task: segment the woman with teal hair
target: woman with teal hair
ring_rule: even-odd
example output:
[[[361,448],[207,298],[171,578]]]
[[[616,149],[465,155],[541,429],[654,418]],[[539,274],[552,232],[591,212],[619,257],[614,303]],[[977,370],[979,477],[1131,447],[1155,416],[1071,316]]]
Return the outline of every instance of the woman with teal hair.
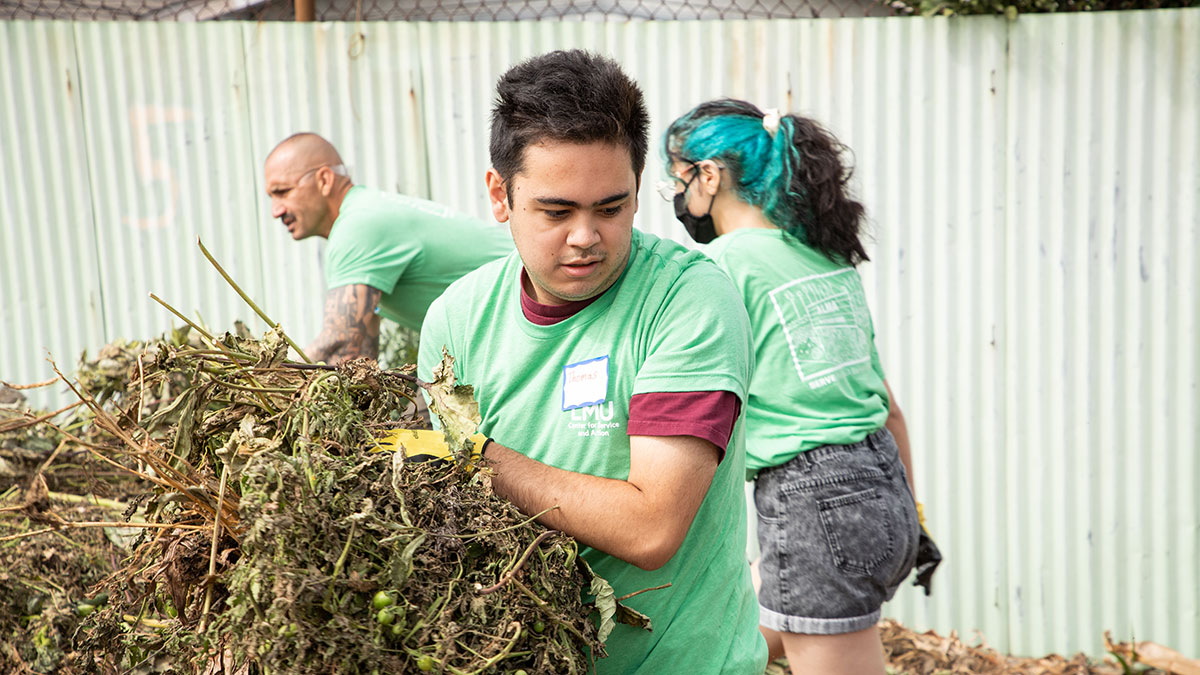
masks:
[[[874,342],[874,330],[856,265],[868,258],[859,238],[864,208],[848,194],[849,169],[842,163],[843,146],[813,119],[764,111],[744,101],[725,99],[703,103],[673,122],[663,140],[671,178],[659,186],[689,233],[727,273],[741,293],[751,319],[756,360],[745,416],[747,478],[754,478],[760,555],[759,620],[774,659],[785,652],[793,673],[882,675],[885,671],[877,624],[880,608],[914,567],[922,528],[912,490],[908,441],[904,418],[886,382]]]

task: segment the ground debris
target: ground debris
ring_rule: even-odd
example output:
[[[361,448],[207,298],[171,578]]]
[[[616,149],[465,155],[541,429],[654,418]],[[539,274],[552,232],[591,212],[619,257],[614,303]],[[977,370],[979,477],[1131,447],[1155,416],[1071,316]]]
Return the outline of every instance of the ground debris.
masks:
[[[1038,658],[1023,658],[1002,654],[982,643],[974,646],[966,644],[952,631],[949,636],[943,637],[932,631],[917,633],[906,628],[894,619],[884,619],[879,625],[889,671],[898,675],[990,675],[997,674],[1042,675],[1120,675],[1134,672],[1152,675],[1163,672],[1152,669],[1126,670],[1108,658],[1098,662],[1082,654],[1069,658],[1054,654]]]

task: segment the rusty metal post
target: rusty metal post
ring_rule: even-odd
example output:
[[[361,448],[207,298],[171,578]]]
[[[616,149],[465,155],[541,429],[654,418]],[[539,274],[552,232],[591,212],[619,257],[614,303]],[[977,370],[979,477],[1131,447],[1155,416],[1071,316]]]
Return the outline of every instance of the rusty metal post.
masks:
[[[295,0],[295,22],[311,22],[315,20],[315,0]]]

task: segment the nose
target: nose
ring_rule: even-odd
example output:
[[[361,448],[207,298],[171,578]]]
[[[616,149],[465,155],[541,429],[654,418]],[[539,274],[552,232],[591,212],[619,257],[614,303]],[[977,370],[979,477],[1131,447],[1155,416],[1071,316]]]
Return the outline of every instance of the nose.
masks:
[[[599,232],[593,218],[585,217],[581,217],[572,223],[568,232],[566,242],[569,246],[582,249],[587,249],[592,247],[600,242]]]
[[[272,217],[277,219],[283,216],[285,212],[283,205],[277,201],[272,200],[271,207],[271,213]]]

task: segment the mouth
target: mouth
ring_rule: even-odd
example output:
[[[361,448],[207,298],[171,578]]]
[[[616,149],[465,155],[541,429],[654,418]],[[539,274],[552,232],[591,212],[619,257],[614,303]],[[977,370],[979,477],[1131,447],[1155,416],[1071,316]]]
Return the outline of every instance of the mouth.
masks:
[[[564,263],[560,266],[566,275],[574,277],[585,277],[593,272],[603,261],[602,257],[594,259],[587,259],[568,263]]]

